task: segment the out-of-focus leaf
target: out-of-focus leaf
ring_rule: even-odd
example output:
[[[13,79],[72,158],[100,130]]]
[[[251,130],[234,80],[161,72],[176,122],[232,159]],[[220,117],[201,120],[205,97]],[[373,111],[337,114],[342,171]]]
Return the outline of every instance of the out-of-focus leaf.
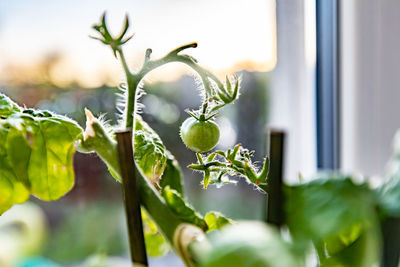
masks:
[[[159,136],[147,123],[142,120],[140,116],[136,116],[135,127],[135,137],[134,144],[135,156],[135,160],[145,176],[153,183],[158,183],[166,167],[167,157],[165,148]]]
[[[154,257],[159,257],[165,255],[170,250],[170,246],[162,235],[158,230],[156,225],[148,215],[145,210],[142,209],[142,216],[144,233],[146,246],[146,250],[149,256]]]
[[[219,231],[210,232],[210,236],[211,249],[203,251],[198,256],[199,266],[204,267],[219,267],[223,266],[236,267],[301,267],[305,265],[300,258],[294,251],[289,244],[284,241],[276,229],[260,222],[240,222],[228,226]]]
[[[333,255],[338,253],[353,243],[360,238],[361,234],[362,234],[363,228],[361,224],[354,224],[343,232],[337,235],[329,236],[325,239],[325,248],[329,255]]]
[[[164,187],[168,186],[172,189],[176,190],[179,194],[183,195],[182,172],[178,162],[171,153],[167,150],[166,151],[167,159],[166,163],[166,167],[160,181],[160,184],[161,188],[166,188]]]
[[[378,196],[380,201],[380,205],[386,216],[396,217],[400,217],[400,131],[398,131],[394,137],[393,146],[393,153],[387,167],[386,181],[378,190]]]
[[[58,199],[70,190],[74,183],[74,177],[72,165],[72,156],[75,151],[74,143],[83,130],[73,121],[66,117],[53,114],[49,112],[21,108],[4,96],[0,94],[0,109],[2,114],[0,118],[0,179],[2,195],[0,199],[0,214],[16,203],[21,203],[27,200],[30,193],[43,200],[49,201]]]
[[[190,204],[186,203],[182,196],[175,190],[168,186],[162,189],[162,195],[164,199],[169,207],[182,221],[193,224],[204,230],[207,230],[207,224],[203,217],[198,213],[194,209]]]
[[[67,216],[54,228],[44,244],[42,255],[48,258],[60,263],[64,266],[69,266],[85,259],[89,255],[102,252],[107,255],[120,255],[124,253],[128,250],[125,229],[119,222],[123,222],[124,214],[122,207],[119,205],[111,205],[108,203],[97,202],[87,206],[82,206],[76,205],[72,207],[63,207],[66,211]]]
[[[345,266],[364,267],[376,266],[378,262],[380,254],[380,244],[379,240],[380,236],[378,229],[374,228],[369,228],[364,231],[351,243],[339,250],[335,253],[329,254],[330,257],[325,258],[320,264],[321,267]]]
[[[231,219],[227,218],[224,216],[219,212],[210,212],[206,214],[204,220],[205,218],[206,224],[207,222],[208,230],[206,231],[218,230],[226,226],[231,224],[233,222]]]
[[[376,205],[376,199],[374,194],[365,184],[357,185],[348,177],[332,174],[332,175],[320,178],[308,183],[286,187],[286,217],[289,228],[294,237],[298,241],[302,241],[306,240],[314,242],[319,252],[320,259],[324,262],[339,262],[344,265],[339,266],[371,266],[376,263],[379,258],[380,252],[380,237],[378,233],[379,226],[375,209]],[[352,258],[338,257],[351,248],[357,243],[358,250],[354,250],[361,254],[354,254]],[[325,265],[328,266],[336,266],[338,265]]]
[[[357,185],[353,183],[351,179],[346,177],[336,178],[321,178],[304,184],[286,187],[286,193],[287,199],[286,204],[286,211],[288,224],[294,234],[305,234],[315,239],[341,233],[352,225],[367,222],[373,218],[374,200],[372,192],[364,185]]]

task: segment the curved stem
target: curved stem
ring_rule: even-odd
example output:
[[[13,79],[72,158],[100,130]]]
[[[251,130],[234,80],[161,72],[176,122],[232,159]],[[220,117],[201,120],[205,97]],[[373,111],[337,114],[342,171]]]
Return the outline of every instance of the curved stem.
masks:
[[[210,90],[211,90],[208,78],[212,79],[216,83],[218,87],[223,87],[222,82],[213,74],[207,70],[198,65],[194,60],[194,59],[189,56],[185,55],[179,55],[173,52],[177,50],[174,50],[161,59],[148,61],[143,66],[141,70],[138,74],[141,80],[147,73],[159,67],[168,63],[176,62],[180,62],[185,64],[190,67],[196,72],[198,73],[202,80],[206,89],[206,93],[211,93]]]
[[[223,84],[215,75],[198,65],[195,59],[187,55],[179,55],[178,53],[184,49],[196,47],[197,43],[193,43],[179,47],[172,51],[165,56],[157,60],[150,60],[151,49],[146,51],[146,59],[141,69],[138,73],[134,74],[131,73],[125,59],[122,49],[118,50],[124,69],[126,76],[128,88],[128,94],[126,110],[125,127],[128,128],[132,128],[133,124],[135,107],[136,95],[137,88],[142,79],[151,71],[166,64],[174,62],[179,62],[185,64],[191,68],[197,73],[198,73],[204,85],[206,93],[206,97],[204,101],[207,101],[212,94],[212,90],[209,79],[213,80],[217,85],[218,87],[223,88]]]

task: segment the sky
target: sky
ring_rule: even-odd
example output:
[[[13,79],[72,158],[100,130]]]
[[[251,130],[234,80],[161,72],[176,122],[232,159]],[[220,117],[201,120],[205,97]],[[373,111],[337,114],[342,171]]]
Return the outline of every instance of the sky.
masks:
[[[119,33],[124,15],[128,13],[131,23],[130,33],[135,33],[134,38],[124,47],[129,65],[138,70],[143,62],[144,52],[148,47],[153,49],[153,58],[160,57],[177,46],[194,41],[198,42],[199,47],[187,52],[199,60],[200,64],[219,74],[239,70],[244,67],[250,67],[254,70],[269,71],[274,67],[276,61],[275,14],[275,0],[204,0],[200,1],[188,0],[115,0],[111,1],[101,0],[0,0],[0,81],[6,74],[5,67],[11,65],[29,65],[42,60],[47,54],[60,53],[63,57],[52,73],[57,82],[61,84],[74,80],[87,87],[97,86],[104,82],[104,75],[113,76],[112,80],[116,82],[122,78],[120,66],[113,56],[110,49],[87,36],[96,34],[90,27],[98,21],[103,11],[107,11],[107,19],[113,32]],[[174,79],[186,69],[182,66],[176,64],[161,69],[151,76],[150,80],[165,80]]]

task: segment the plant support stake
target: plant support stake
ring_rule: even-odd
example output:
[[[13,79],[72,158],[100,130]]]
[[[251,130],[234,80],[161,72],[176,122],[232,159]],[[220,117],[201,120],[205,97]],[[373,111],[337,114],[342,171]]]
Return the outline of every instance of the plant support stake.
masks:
[[[285,133],[282,131],[271,130],[269,134],[270,141],[269,142],[270,151],[269,155],[270,159],[270,166],[269,175],[267,181],[268,185],[267,194],[267,202],[266,221],[279,227],[284,224],[284,208],[283,184],[282,180],[283,172],[283,165],[284,145]]]
[[[383,242],[383,249],[381,267],[395,267],[399,266],[400,252],[400,244],[398,241],[400,238],[400,218],[396,217],[389,217],[382,222],[382,226]]]
[[[122,183],[125,207],[129,239],[130,251],[132,262],[136,264],[139,263],[146,266],[148,265],[143,230],[140,203],[138,183],[136,175],[136,168],[134,162],[132,139],[132,130],[128,130],[124,131],[116,132],[118,147],[118,152],[122,179]]]

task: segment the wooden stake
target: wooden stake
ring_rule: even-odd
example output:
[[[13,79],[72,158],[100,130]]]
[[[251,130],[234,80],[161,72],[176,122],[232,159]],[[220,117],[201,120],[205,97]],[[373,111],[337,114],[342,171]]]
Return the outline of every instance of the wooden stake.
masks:
[[[132,139],[132,130],[127,130],[125,131],[121,131],[116,133],[118,145],[118,150],[120,166],[122,178],[122,183],[125,207],[129,239],[130,251],[132,263],[148,266],[147,256],[143,231],[143,226],[140,206],[139,187],[136,175],[136,167],[134,161]]]
[[[400,251],[400,241],[399,243],[400,235],[400,218],[396,217],[389,217],[382,222],[381,227],[383,235],[383,247],[381,265],[383,267],[399,267]]]
[[[270,130],[269,135],[269,144],[270,150],[269,154],[270,160],[270,166],[269,173],[267,181],[268,186],[267,193],[267,203],[266,218],[266,222],[273,224],[279,227],[284,224],[284,208],[283,181],[283,168],[284,146],[285,133],[282,131]]]

